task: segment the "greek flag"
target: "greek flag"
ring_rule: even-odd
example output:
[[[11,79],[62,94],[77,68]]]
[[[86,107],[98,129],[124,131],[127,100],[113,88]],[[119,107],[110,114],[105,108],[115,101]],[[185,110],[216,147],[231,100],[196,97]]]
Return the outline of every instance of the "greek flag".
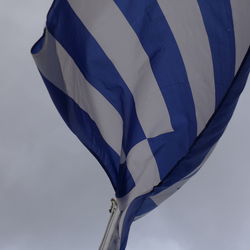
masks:
[[[48,14],[44,33],[32,49],[32,54],[42,78],[57,109],[67,125],[89,151],[94,155],[108,175],[114,189],[119,211],[107,249],[112,250],[125,250],[130,227],[132,222],[150,212],[180,188],[201,168],[223,133],[235,109],[239,97],[245,86],[250,68],[250,0],[219,0],[215,1],[201,0],[55,0]]]

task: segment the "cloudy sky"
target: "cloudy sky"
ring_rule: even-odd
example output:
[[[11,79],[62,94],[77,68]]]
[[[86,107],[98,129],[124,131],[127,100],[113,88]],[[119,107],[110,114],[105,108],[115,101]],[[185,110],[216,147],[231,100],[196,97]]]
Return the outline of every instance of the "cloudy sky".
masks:
[[[46,13],[52,0],[29,0],[21,1],[13,0],[0,3],[0,26],[1,30],[0,47],[0,71],[1,75],[0,94],[0,250],[97,250],[109,217],[108,210],[113,192],[107,177],[97,162],[68,129],[56,111],[39,76],[29,51],[32,45],[42,33]],[[249,250],[250,240],[250,166],[248,157],[250,153],[250,117],[249,113],[250,97],[250,81],[249,81],[231,122],[213,154],[201,171],[173,196],[149,215],[133,224],[131,231],[127,250],[137,250]]]

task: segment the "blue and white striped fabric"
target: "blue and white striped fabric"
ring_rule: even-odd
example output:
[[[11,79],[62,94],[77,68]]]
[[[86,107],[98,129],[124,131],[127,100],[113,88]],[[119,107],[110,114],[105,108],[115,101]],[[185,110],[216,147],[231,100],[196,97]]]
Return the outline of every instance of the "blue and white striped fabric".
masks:
[[[216,1],[196,0],[55,0],[48,14],[44,34],[32,49],[34,59],[55,105],[65,122],[72,131],[97,159],[106,172],[113,186],[119,205],[120,215],[109,250],[124,250],[127,242],[129,230],[133,221],[141,217],[156,207],[176,191],[200,169],[224,131],[232,115],[240,95],[246,83],[250,68],[250,0],[222,0]]]

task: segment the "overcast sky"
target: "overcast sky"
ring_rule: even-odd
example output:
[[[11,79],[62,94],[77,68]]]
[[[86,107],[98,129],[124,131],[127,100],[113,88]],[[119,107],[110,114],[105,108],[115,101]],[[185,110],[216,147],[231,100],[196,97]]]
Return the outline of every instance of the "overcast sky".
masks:
[[[52,0],[28,0],[24,1],[10,0],[0,3],[0,26],[1,30],[0,45],[0,71],[1,75],[0,94],[0,250],[97,250],[103,235],[109,215],[110,199],[113,195],[111,184],[98,163],[68,129],[58,114],[38,73],[29,51],[32,45],[40,36],[44,26],[46,13]],[[199,173],[192,178],[185,186],[157,209],[147,216],[133,224],[127,248],[130,250],[250,250],[250,166],[248,157],[250,153],[250,116],[249,112],[250,98],[250,82],[248,82],[230,125],[213,154]]]

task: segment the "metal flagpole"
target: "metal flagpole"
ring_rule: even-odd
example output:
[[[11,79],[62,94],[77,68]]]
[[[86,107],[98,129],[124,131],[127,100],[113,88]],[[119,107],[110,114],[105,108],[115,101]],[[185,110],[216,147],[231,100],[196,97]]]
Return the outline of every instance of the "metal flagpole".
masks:
[[[117,225],[120,215],[120,211],[119,210],[117,201],[113,198],[112,200],[111,198],[111,207],[109,211],[111,213],[109,221],[103,238],[101,244],[99,248],[99,250],[116,250],[112,244],[113,237],[115,237],[114,234],[117,228],[116,229]]]

